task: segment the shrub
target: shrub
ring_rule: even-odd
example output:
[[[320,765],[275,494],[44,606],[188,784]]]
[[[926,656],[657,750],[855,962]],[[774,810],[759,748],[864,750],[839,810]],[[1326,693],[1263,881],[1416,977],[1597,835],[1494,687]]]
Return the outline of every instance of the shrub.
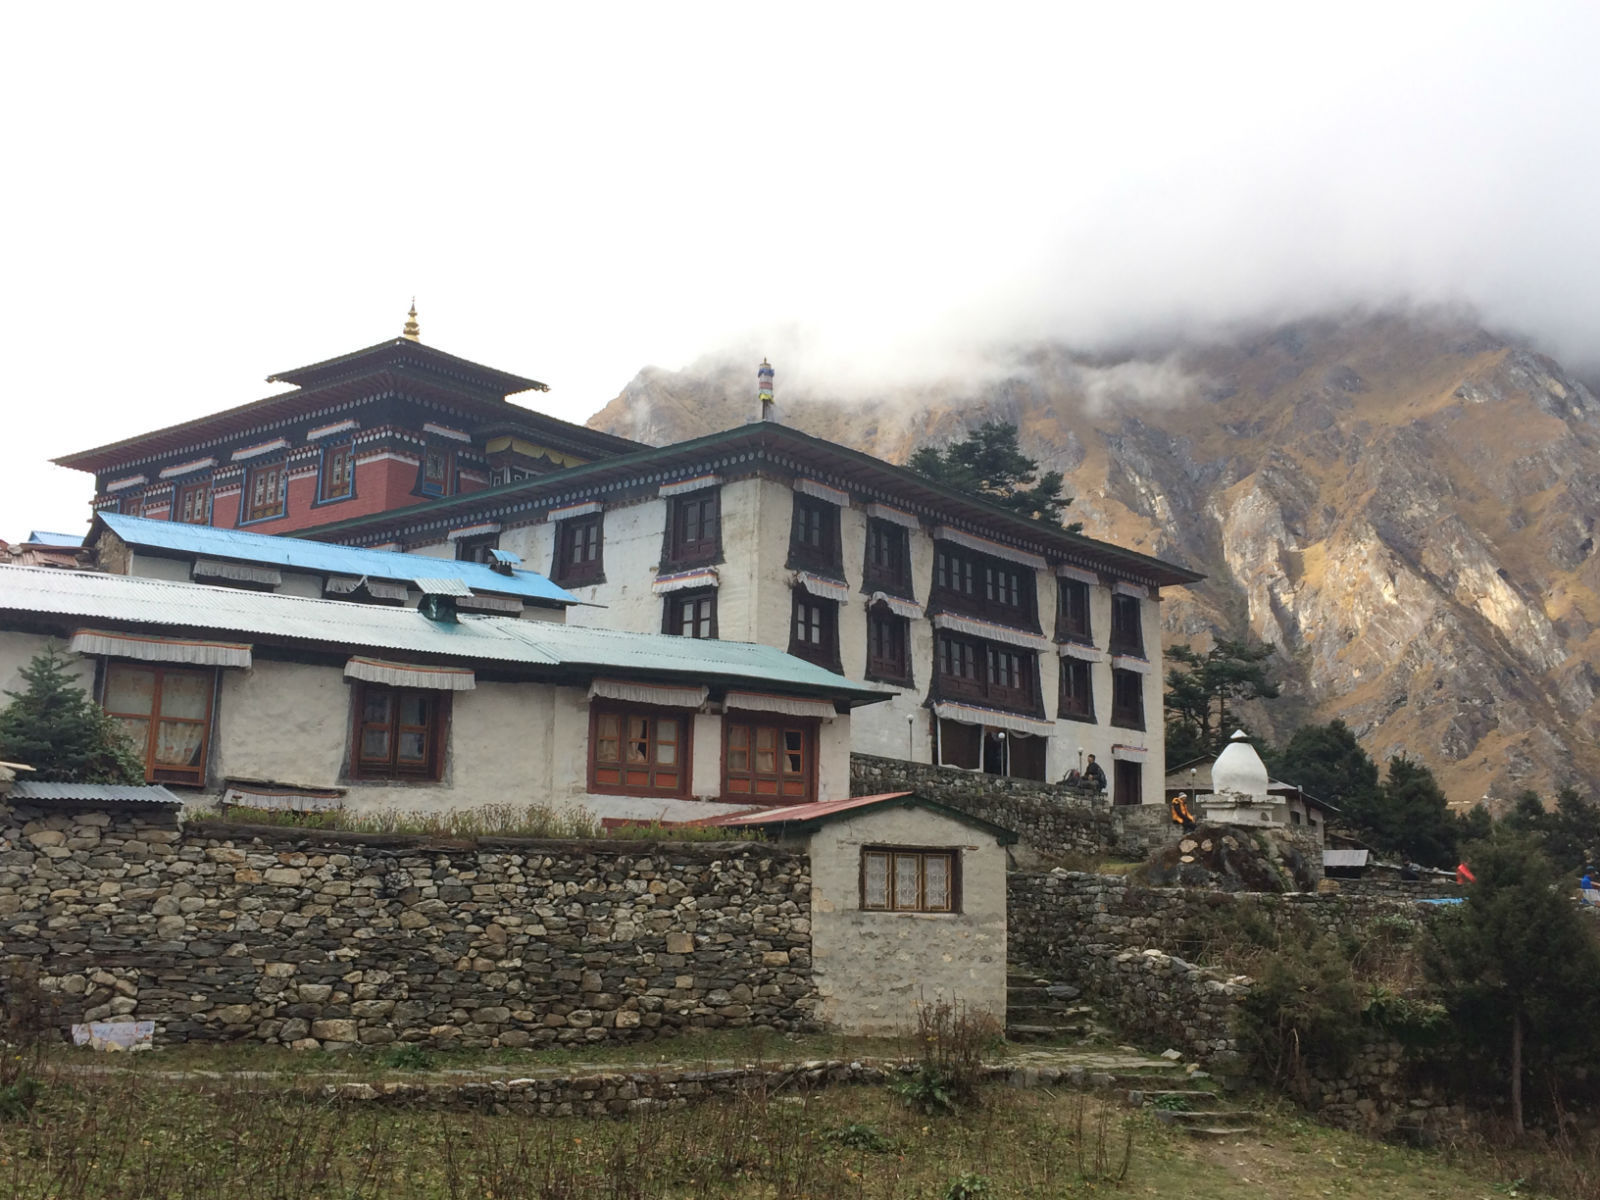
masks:
[[[1329,938],[1320,938],[1303,945],[1287,943],[1268,959],[1241,1008],[1239,1021],[1240,1047],[1251,1057],[1257,1070],[1275,1085],[1284,1086],[1302,1100],[1310,1099],[1310,1065],[1342,1070],[1362,1038],[1361,1003],[1349,964]]]
[[[944,1200],[971,1200],[992,1195],[992,1181],[988,1176],[968,1171],[953,1179],[946,1189],[943,1195]]]
[[[955,1112],[963,1108],[976,1107],[980,1100],[979,1090],[983,1054],[997,1049],[1003,1041],[1003,1030],[993,1016],[984,1010],[973,1010],[960,1003],[942,999],[918,1006],[916,1038],[917,1057],[908,1076],[891,1086],[910,1106],[932,1115]]]

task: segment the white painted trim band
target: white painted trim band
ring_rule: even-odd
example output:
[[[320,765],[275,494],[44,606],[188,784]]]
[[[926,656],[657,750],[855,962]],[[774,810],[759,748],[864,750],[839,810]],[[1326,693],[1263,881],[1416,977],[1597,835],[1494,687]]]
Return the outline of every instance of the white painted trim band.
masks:
[[[921,525],[920,519],[914,515],[879,503],[874,502],[866,505],[864,511],[868,517],[883,520],[913,530],[920,529]]]
[[[665,707],[698,709],[706,703],[710,691],[705,687],[679,687],[604,679],[596,679],[590,684],[589,697],[591,701],[598,698]]]
[[[1099,586],[1101,581],[1099,575],[1095,572],[1068,565],[1058,565],[1055,572],[1058,577],[1071,579],[1094,586]]]
[[[171,479],[197,471],[214,467],[217,462],[215,457],[205,458],[165,468],[159,472],[159,478],[164,480]]]
[[[947,701],[936,701],[932,707],[936,717],[964,724],[986,726],[1039,736],[1051,736],[1056,732],[1053,722],[976,706],[965,705]]]
[[[82,654],[125,658],[145,661],[249,669],[252,663],[252,648],[250,644],[228,643],[82,629],[74,633],[69,644],[69,650]]]
[[[446,534],[447,540],[453,542],[463,538],[491,534],[497,534],[501,532],[501,523],[489,521],[466,526],[451,530]]]
[[[595,514],[603,511],[603,506],[597,501],[588,501],[563,506],[551,509],[546,515],[547,521],[554,522]]]
[[[672,497],[717,487],[722,484],[722,478],[714,473],[659,485],[658,497]]]
[[[724,698],[724,708],[746,711],[768,712],[791,716],[832,720],[838,715],[832,701],[735,691],[729,691]]]
[[[111,493],[147,483],[148,479],[146,475],[140,474],[113,481],[106,485],[106,492]]]
[[[1030,567],[1035,570],[1045,570],[1047,566],[1046,560],[1041,556],[943,526],[937,526],[932,533],[935,540],[944,540],[984,554]]]
[[[1058,649],[1060,657],[1076,659],[1092,663],[1100,663],[1106,661],[1106,653],[1094,647],[1072,642],[1059,644]]]
[[[1128,655],[1111,655],[1111,665],[1114,670],[1125,670],[1147,675],[1154,670],[1151,662],[1145,658]]]
[[[1112,593],[1144,599],[1149,599],[1149,590],[1143,585],[1122,581],[1116,581],[1112,586]]]
[[[346,664],[344,677],[393,686],[455,691],[475,690],[475,674],[472,669],[442,666],[424,666],[363,657],[352,657]]]
[[[843,583],[807,572],[796,572],[794,584],[811,595],[843,604],[848,602],[850,595],[848,586]]]
[[[1144,747],[1114,744],[1111,748],[1112,759],[1117,759],[1142,763],[1148,760],[1148,749]]]
[[[1048,648],[1050,642],[1044,636],[980,620],[940,612],[932,617],[933,628],[965,634],[987,640],[1028,648],[1036,651]]]
[[[871,594],[869,605],[882,605],[898,616],[910,619],[919,619],[925,614],[922,606],[914,602],[890,595],[880,590]]]
[[[254,446],[234,451],[231,455],[230,461],[236,462],[253,458],[278,450],[287,448],[288,444],[287,440],[283,438],[278,438]]]
[[[340,433],[356,429],[358,424],[353,418],[310,430],[305,434],[307,441],[314,441]]]
[[[424,432],[449,439],[467,443],[471,441],[470,435],[462,431],[429,422],[425,422],[422,427]]]
[[[718,574],[715,568],[704,568],[696,570],[657,578],[652,584],[652,593],[658,596],[681,590],[704,587],[717,587],[719,582]]]
[[[808,496],[842,508],[850,508],[850,497],[848,493],[811,479],[802,477],[794,480],[794,490]]]

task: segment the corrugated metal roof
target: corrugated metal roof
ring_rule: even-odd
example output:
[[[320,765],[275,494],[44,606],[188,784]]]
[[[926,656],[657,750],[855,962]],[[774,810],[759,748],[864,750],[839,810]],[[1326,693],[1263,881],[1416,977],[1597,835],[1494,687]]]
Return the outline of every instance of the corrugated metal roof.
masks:
[[[906,807],[924,808],[992,834],[1004,845],[1014,844],[1019,838],[1014,831],[957,809],[926,800],[913,792],[897,792],[845,798],[770,809],[755,810],[707,819],[693,824],[734,828],[753,828],[794,826],[801,827],[814,826],[845,814],[896,804]]]
[[[161,785],[138,786],[58,782],[20,781],[13,784],[8,795],[10,800],[44,801],[79,801],[182,806],[183,800]]]
[[[76,548],[82,546],[84,539],[83,534],[70,534],[36,530],[28,535],[26,544],[67,548]]]
[[[407,581],[447,578],[461,582],[474,590],[565,604],[576,604],[578,599],[535,572],[516,570],[508,574],[483,564],[363,548],[208,526],[103,513],[97,519],[130,546],[340,575]]]
[[[466,663],[499,662],[642,677],[661,675],[696,678],[709,683],[759,683],[762,688],[822,694],[863,704],[889,697],[893,691],[865,687],[770,646],[566,626],[558,622],[463,614],[455,623],[437,622],[412,609],[291,596],[145,578],[16,566],[0,572],[0,611],[25,612],[163,628],[222,631],[275,641],[310,642],[341,650],[376,649],[447,658]]]
[[[1369,851],[1364,849],[1323,849],[1323,867],[1346,868],[1360,868],[1368,865]]]

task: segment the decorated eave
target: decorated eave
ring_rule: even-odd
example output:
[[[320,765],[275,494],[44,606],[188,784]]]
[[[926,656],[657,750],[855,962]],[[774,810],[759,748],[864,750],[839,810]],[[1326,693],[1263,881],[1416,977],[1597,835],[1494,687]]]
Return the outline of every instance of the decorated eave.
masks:
[[[866,502],[876,501],[925,519],[929,524],[954,527],[1059,564],[1074,565],[1157,587],[1193,584],[1205,576],[1181,566],[1019,515],[991,502],[941,484],[866,454],[773,422],[757,422],[687,441],[624,455],[497,487],[296,532],[293,536],[351,542],[396,539],[418,540],[443,533],[466,519],[536,519],[553,507],[589,500],[600,501],[707,472],[734,474],[760,469],[778,469],[824,483]]]
[[[323,410],[331,410],[398,394],[467,416],[473,423],[501,422],[533,436],[585,448],[588,453],[626,453],[641,448],[638,443],[554,418],[504,399],[509,392],[549,389],[540,382],[475,364],[401,337],[339,358],[271,376],[268,381],[296,384],[294,390],[52,460],[57,464],[98,474],[137,466],[179,453],[199,453],[242,437],[282,430]]]

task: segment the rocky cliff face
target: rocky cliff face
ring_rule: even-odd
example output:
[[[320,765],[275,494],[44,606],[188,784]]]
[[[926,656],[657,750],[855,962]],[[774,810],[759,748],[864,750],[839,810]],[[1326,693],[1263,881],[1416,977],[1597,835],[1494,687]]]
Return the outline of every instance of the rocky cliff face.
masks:
[[[1301,720],[1344,718],[1377,760],[1402,751],[1433,766],[1455,802],[1600,781],[1600,558],[1595,551],[1600,502],[1600,404],[1586,386],[1548,358],[1462,322],[1387,315],[1308,322],[1206,346],[1171,346],[1120,357],[1088,359],[1059,346],[1037,346],[996,379],[845,400],[786,392],[778,363],[782,419],[811,432],[900,462],[923,441],[945,442],[993,416],[1017,422],[1026,451],[1066,474],[1087,532],[1206,571],[1205,584],[1164,594],[1168,642],[1249,633],[1280,646],[1286,698],[1249,714],[1260,731],[1282,738]],[[754,411],[753,365],[704,363],[678,374],[647,368],[590,424],[652,443],[691,437],[747,420]]]

